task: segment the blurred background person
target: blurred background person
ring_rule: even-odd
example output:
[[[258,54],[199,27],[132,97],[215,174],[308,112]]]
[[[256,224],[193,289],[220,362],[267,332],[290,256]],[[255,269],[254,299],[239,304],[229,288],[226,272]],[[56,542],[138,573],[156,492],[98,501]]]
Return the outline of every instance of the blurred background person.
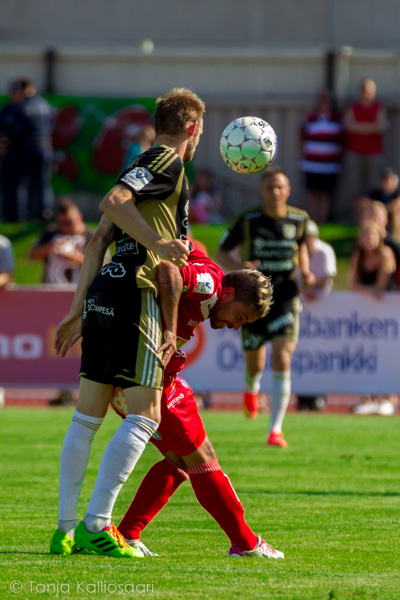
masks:
[[[392,281],[391,288],[399,288],[400,282],[400,244],[396,241],[388,230],[388,213],[385,205],[378,201],[372,200],[365,204],[360,219],[360,226],[372,221],[379,227],[383,239],[383,243],[391,249],[395,257],[396,265],[396,270],[392,277]]]
[[[349,203],[346,209],[347,216],[350,221],[358,218],[358,206],[359,198],[365,193],[365,189],[374,186],[379,178],[379,173],[384,163],[384,133],[387,123],[386,109],[382,102],[376,100],[377,88],[375,82],[368,77],[362,80],[358,99],[349,106],[345,114],[346,148],[345,164],[346,186],[345,192]]]
[[[341,161],[343,145],[343,116],[335,107],[329,90],[322,90],[317,95],[315,109],[306,115],[301,126],[302,159],[301,168],[304,174],[304,181],[307,192],[307,210],[311,218],[318,223],[323,223],[327,221],[331,210],[333,196],[338,176],[341,170]]]
[[[92,232],[87,227],[83,220],[82,214],[75,202],[71,199],[63,198],[56,209],[56,223],[46,226],[41,237],[31,249],[29,255],[30,259],[44,261],[44,283],[57,284],[77,283],[80,269],[83,262],[85,249],[92,236]]]
[[[12,283],[14,270],[14,262],[12,248],[10,240],[6,237],[0,234],[0,289],[4,289],[10,284]]]
[[[22,109],[22,105],[25,95],[20,79],[10,82],[9,91],[10,102],[4,105],[0,112],[0,150],[1,170],[0,174],[2,198],[2,212],[4,220],[8,222],[19,222],[23,200],[23,187],[25,183],[28,139],[30,135],[30,124]]]
[[[124,162],[124,170],[141,154],[153,146],[155,138],[155,130],[153,126],[148,124],[144,126],[133,124],[127,128],[126,135],[132,139],[128,146]]]
[[[329,294],[332,290],[334,278],[337,274],[336,257],[333,247],[320,239],[318,225],[311,220],[306,223],[305,232],[305,240],[309,254],[310,270],[315,277],[315,282],[313,285],[306,287],[302,284],[300,287],[302,295],[309,300],[313,300],[324,294]]]
[[[373,200],[381,202],[387,210],[388,222],[387,228],[390,233],[398,243],[400,240],[400,195],[399,176],[389,166],[385,166],[382,170],[380,174],[379,184],[368,191],[365,197],[361,199],[362,212],[367,204],[368,211],[368,201]]]
[[[336,257],[333,247],[320,239],[318,225],[311,220],[306,223],[305,230],[305,241],[308,249],[310,266],[310,271],[315,277],[315,283],[310,287],[300,286],[303,301],[315,301],[320,297],[330,293],[332,289],[334,278],[337,274]],[[325,407],[325,399],[323,395],[298,395],[298,409],[323,410]],[[299,271],[297,271],[296,275],[301,282]]]
[[[193,183],[190,187],[189,219],[191,223],[207,224],[208,223],[221,223],[221,217],[220,213],[222,200],[221,194],[213,182],[213,178],[211,172],[205,168],[201,168],[196,170],[195,178]]]
[[[21,77],[19,81],[24,94],[24,98],[20,106],[29,124],[29,134],[26,144],[26,162],[28,185],[28,204],[27,209],[28,217],[49,220],[54,216],[54,197],[51,185],[53,155],[52,134],[55,111],[45,99],[38,95],[35,85],[30,77]]]
[[[394,289],[393,275],[396,269],[395,256],[390,247],[384,244],[384,236],[379,225],[371,221],[366,221],[362,225],[357,239],[357,243],[350,260],[350,290],[370,295],[378,300],[383,300],[385,291]],[[354,407],[353,412],[360,415],[378,414],[388,416],[396,413],[397,396],[391,396],[381,399],[376,396],[367,395],[363,397],[362,401]]]

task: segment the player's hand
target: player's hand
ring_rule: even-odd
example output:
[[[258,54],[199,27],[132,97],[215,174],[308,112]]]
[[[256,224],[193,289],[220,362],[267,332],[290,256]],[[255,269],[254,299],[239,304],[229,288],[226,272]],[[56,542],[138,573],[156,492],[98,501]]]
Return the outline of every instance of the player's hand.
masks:
[[[61,321],[57,328],[55,333],[54,346],[56,353],[61,355],[61,357],[65,357],[69,350],[82,335],[82,316],[75,313],[71,313]]]
[[[316,281],[315,275],[313,273],[309,272],[307,273],[302,274],[303,284],[304,288],[310,287],[314,285]]]
[[[257,270],[261,263],[261,261],[259,260],[255,260],[251,261],[245,261],[243,264],[243,268],[247,269],[256,270]]]
[[[175,332],[168,329],[164,329],[163,336],[164,342],[160,347],[157,352],[160,353],[162,352],[162,361],[165,368],[176,351],[176,337]]]
[[[187,259],[190,253],[189,242],[188,240],[180,240],[176,239],[171,241],[165,241],[158,242],[156,250],[157,254],[163,259],[171,262],[179,268],[183,268],[187,266]]]

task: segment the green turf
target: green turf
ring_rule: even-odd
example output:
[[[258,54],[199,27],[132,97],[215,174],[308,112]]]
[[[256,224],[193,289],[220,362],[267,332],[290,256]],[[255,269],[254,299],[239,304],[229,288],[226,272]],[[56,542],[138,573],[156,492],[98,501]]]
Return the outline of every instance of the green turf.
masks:
[[[287,556],[284,560],[227,559],[229,544],[224,534],[196,502],[189,483],[183,484],[169,504],[148,528],[143,538],[150,548],[158,552],[160,557],[132,561],[90,556],[58,557],[48,555],[49,543],[57,517],[57,478],[60,447],[73,409],[2,409],[0,416],[1,472],[0,500],[2,508],[0,562],[0,598],[133,598],[141,596],[175,600],[226,600],[232,598],[279,600],[398,600],[400,596],[398,517],[399,491],[398,456],[398,418],[366,418],[341,415],[291,414],[287,416],[285,432],[290,445],[287,450],[264,447],[266,416],[248,422],[238,413],[202,413],[205,423],[222,465],[235,487],[246,509],[247,522]],[[89,499],[101,453],[119,422],[115,415],[109,414],[95,440],[80,503],[81,516]],[[115,521],[120,518],[142,476],[159,455],[151,446],[138,464],[135,473],[123,488],[115,508]],[[13,594],[9,585],[14,581],[22,582],[23,592]]]
[[[12,243],[16,262],[15,283],[20,284],[37,284],[41,282],[43,269],[42,263],[28,260],[28,253],[30,248],[40,236],[43,226],[37,222],[27,222],[15,225],[4,223],[0,225],[0,233],[8,237]],[[335,224],[320,225],[321,238],[333,245],[337,256],[338,264],[338,274],[335,280],[334,289],[347,289],[348,283],[348,259],[355,240],[356,228],[351,226]],[[192,225],[191,230],[192,236],[205,244],[211,257],[214,258],[218,243],[225,229],[225,225]],[[88,223],[93,230],[98,223]]]

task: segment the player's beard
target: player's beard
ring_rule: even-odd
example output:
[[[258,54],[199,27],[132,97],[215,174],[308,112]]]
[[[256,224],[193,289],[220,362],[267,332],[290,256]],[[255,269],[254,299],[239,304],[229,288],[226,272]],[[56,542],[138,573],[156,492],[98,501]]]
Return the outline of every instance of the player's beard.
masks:
[[[189,138],[183,159],[183,162],[190,162],[193,158],[199,139],[200,135],[196,133],[196,134]]]

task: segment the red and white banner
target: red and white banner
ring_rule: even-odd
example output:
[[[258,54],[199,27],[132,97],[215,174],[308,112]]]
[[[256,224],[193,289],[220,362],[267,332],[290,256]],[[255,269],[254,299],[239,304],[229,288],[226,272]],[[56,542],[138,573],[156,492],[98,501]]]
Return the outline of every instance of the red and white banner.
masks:
[[[364,295],[347,292],[335,292],[315,302],[305,302],[301,316],[300,340],[293,359],[292,386],[294,393],[383,394],[400,393],[399,343],[400,335],[400,296],[396,293],[390,293],[380,300]],[[76,344],[64,360],[55,354],[53,346],[54,331],[58,323],[69,312],[74,290],[39,286],[35,288],[22,287],[0,292],[0,386],[72,388],[77,386],[80,361],[80,343]],[[244,362],[239,333],[231,330],[212,330],[207,323],[198,327],[194,338],[185,348],[189,357],[183,374],[195,391],[242,390]],[[268,361],[261,388],[268,392],[270,380],[270,361]]]

